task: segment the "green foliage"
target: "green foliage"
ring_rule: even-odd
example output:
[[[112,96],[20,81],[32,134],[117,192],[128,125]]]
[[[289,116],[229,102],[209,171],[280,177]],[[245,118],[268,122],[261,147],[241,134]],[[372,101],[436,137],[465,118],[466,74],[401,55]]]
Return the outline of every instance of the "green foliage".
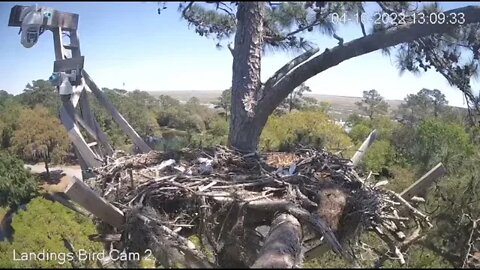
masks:
[[[352,113],[354,114],[350,114],[347,119],[346,122],[348,126],[352,127],[359,124],[363,124],[367,125],[366,123],[368,122],[365,117],[362,116],[356,113]]]
[[[357,144],[360,144],[365,140],[372,130],[372,129],[369,124],[360,123],[358,124],[354,125],[351,129],[349,133],[350,138]]]
[[[305,106],[311,107],[316,105],[316,100],[312,100],[312,99],[305,100],[304,93],[305,92],[311,92],[311,89],[303,83],[302,84],[289,94],[286,99],[283,100],[276,109],[274,113],[278,115],[283,114],[287,112],[291,112],[293,110],[299,110],[303,108]]]
[[[377,115],[383,115],[387,113],[389,105],[388,104],[384,99],[376,90],[373,89],[368,91],[363,91],[363,97],[361,102],[357,102],[356,104],[362,112],[366,114],[370,119],[372,119]]]
[[[332,104],[328,102],[324,101],[321,101],[318,105],[320,111],[324,112],[325,113],[329,113],[332,108]],[[305,107],[309,108],[312,105],[316,105],[317,101],[318,100],[309,97],[305,97],[304,100],[305,100],[307,104]]]
[[[384,168],[388,167],[394,162],[395,158],[395,151],[389,141],[382,140],[378,141],[375,141],[370,147],[364,158],[364,162],[366,169],[375,172],[380,172]]]
[[[390,140],[393,138],[393,134],[396,128],[397,124],[388,117],[386,116],[379,116],[372,119],[364,118],[359,116],[355,114],[351,114],[347,120],[351,128],[349,135],[355,143],[360,143],[365,140],[372,130],[377,129],[377,140]]]
[[[335,152],[361,143],[373,129],[377,129],[379,136],[364,158],[365,169],[383,173],[385,168],[388,172],[388,188],[400,192],[407,187],[438,162],[442,161],[448,167],[449,175],[429,192],[426,209],[430,212],[435,209],[433,217],[434,227],[428,237],[430,243],[453,254],[465,254],[471,222],[463,213],[476,217],[480,216],[478,205],[480,191],[477,179],[480,173],[476,167],[479,159],[474,154],[478,147],[471,142],[470,133],[475,134],[473,129],[465,130],[461,112],[448,108],[440,91],[423,89],[417,94],[408,96],[401,108],[405,109],[403,119],[413,119],[399,123],[393,121],[381,111],[374,110],[372,117],[350,116],[348,122],[351,129],[348,135],[325,114],[331,106],[308,97],[291,95],[283,103],[285,110],[292,108],[292,112],[278,116],[271,116],[261,136],[261,149],[265,151],[290,151],[297,144],[326,148]],[[155,147],[161,150],[184,147],[201,147],[227,143],[229,126],[227,113],[221,114],[202,105],[197,98],[192,98],[184,104],[168,96],[153,97],[142,91],[129,92],[119,89],[103,89],[112,102],[141,135],[162,136],[162,143]],[[58,266],[50,262],[24,264],[11,261],[12,249],[48,247],[52,250],[62,250],[61,240],[53,232],[65,232],[63,225],[75,228],[72,232],[78,239],[72,241],[77,249],[77,242],[87,246],[86,233],[77,226],[92,226],[86,220],[79,222],[77,216],[61,217],[65,215],[42,204],[36,208],[29,207],[25,213],[34,214],[30,211],[39,211],[35,219],[53,228],[32,228],[29,223],[32,219],[23,218],[15,224],[15,238],[12,244],[0,243],[0,266],[28,267],[39,266],[43,267]],[[37,105],[27,95],[37,95],[44,90],[33,90],[21,95],[22,99],[0,92],[0,129],[3,149],[19,150],[20,143],[13,139],[15,134],[27,126],[33,131],[43,130],[40,126],[49,125],[40,121],[57,118],[44,110],[26,109],[16,100],[25,100],[27,106]],[[4,163],[10,160],[0,156],[0,199],[7,198],[9,202],[0,202],[6,205],[17,205],[28,201],[36,192],[36,181],[17,163],[13,165]],[[128,150],[131,146],[131,142],[112,120],[109,114],[89,96],[94,111],[102,129],[106,130],[115,148]],[[409,249],[407,258],[407,267],[449,267],[453,264],[445,262],[437,253],[415,244]],[[313,262],[307,262],[304,267],[351,267],[344,260],[329,252]],[[217,108],[229,113],[231,91],[225,90],[217,103]],[[45,210],[53,214],[60,224],[45,218]],[[379,246],[378,239],[367,237],[366,241],[371,245]],[[395,261],[386,261],[384,267],[400,267]],[[367,268],[373,266],[373,259],[361,264]],[[36,236],[23,236],[29,228]],[[25,145],[33,150],[39,145]],[[50,239],[39,231],[50,233]],[[27,116],[33,120],[26,121]]]
[[[205,129],[205,124],[200,116],[196,114],[192,114],[182,106],[180,107],[176,107],[163,110],[158,113],[157,120],[160,126],[161,127],[165,127],[187,131],[187,130],[192,131],[200,132]]]
[[[173,107],[180,106],[180,101],[167,95],[161,95],[157,98],[159,102],[161,108],[166,109]]]
[[[419,245],[412,245],[407,254],[408,254],[405,258],[406,264],[402,267],[398,260],[387,260],[383,265],[384,268],[402,268],[413,269],[436,268],[453,268],[453,266],[436,253],[426,248]]]
[[[40,253],[44,250],[49,253],[62,254],[70,253],[64,244],[64,238],[74,245],[75,251],[84,250],[89,254],[97,253],[102,250],[101,244],[93,242],[88,239],[88,235],[96,233],[96,229],[91,220],[78,214],[58,203],[53,202],[40,198],[35,198],[27,205],[26,210],[20,210],[14,217],[12,223],[14,230],[13,243],[0,245],[0,250],[5,251],[0,253],[0,267],[27,268],[35,267],[44,268],[72,267],[69,261],[65,261],[62,265],[62,258],[50,260],[35,260],[13,261],[13,252],[16,252],[16,258],[20,257],[22,252],[29,252]],[[87,267],[92,267],[95,262],[88,260],[79,262],[80,266]]]
[[[479,183],[480,169],[478,165],[480,161],[478,154],[466,159],[456,168],[452,168],[448,177],[439,182],[433,191],[428,194],[426,208],[431,214],[434,225],[434,229],[429,233],[428,242],[449,254],[455,255],[452,262],[456,262],[456,267],[461,267],[469,245],[469,237],[473,227],[472,219],[477,219],[480,215],[480,187]],[[479,236],[474,234],[473,239]]]
[[[4,90],[0,90],[0,111],[3,111],[4,107],[7,104],[5,103],[11,102],[14,98],[15,97]]]
[[[478,23],[461,25],[454,31],[450,31],[440,35],[429,35],[400,45],[397,51],[397,66],[401,72],[408,71],[414,73],[426,72],[429,70],[434,70],[440,73],[450,84],[455,86],[465,94],[467,105],[475,108],[478,104],[477,96],[473,94],[471,83],[471,78],[478,76],[479,72],[478,66],[480,55],[478,48],[480,47],[480,39],[478,33]],[[425,10],[426,17],[431,13],[439,10],[438,3],[426,5]]]
[[[40,79],[33,81],[26,86],[23,93],[18,96],[18,97],[22,104],[27,106],[33,109],[37,105],[41,105],[49,110],[52,114],[57,115],[61,104],[60,98],[55,88],[49,81]]]
[[[222,110],[221,114],[224,115],[226,121],[228,121],[229,113],[230,113],[231,101],[231,88],[224,90],[221,95],[218,99],[214,104],[216,109],[220,109]]]
[[[9,207],[14,209],[19,205],[26,203],[32,198],[37,195],[38,185],[37,181],[24,167],[24,163],[20,160],[4,153],[0,153],[0,207]]]
[[[103,90],[118,110],[132,126],[141,136],[153,135],[157,133],[159,129],[158,123],[156,121],[156,110],[158,107],[158,101],[151,95],[144,91],[137,90],[129,92],[119,89],[108,89],[104,88]],[[98,104],[97,106],[101,108],[105,113],[104,117],[109,121],[113,121],[112,117]],[[107,128],[113,131],[116,129],[109,126]]]
[[[227,143],[228,138],[229,126],[228,122],[221,118],[217,118],[210,124],[210,128],[206,131],[206,133],[204,137],[203,145],[205,146],[222,145],[226,145]]]
[[[372,119],[370,125],[372,129],[376,129],[378,134],[378,139],[381,140],[391,140],[393,137],[394,132],[398,124],[395,122],[390,118],[386,116],[380,115],[382,116],[377,116],[376,118]]]
[[[415,170],[410,166],[406,166],[392,165],[389,169],[390,173],[394,176],[388,181],[390,182],[386,185],[386,189],[387,188],[400,193],[417,180],[416,177]]]
[[[190,113],[195,120],[195,121],[202,122],[204,123],[200,125],[200,129],[198,130],[202,131],[209,128],[209,124],[217,117],[213,110],[201,104],[200,103],[199,99],[195,97],[194,97],[187,101],[185,105],[185,107],[186,111]]]
[[[313,259],[304,263],[302,268],[317,268],[315,269],[322,268],[349,268],[352,266],[340,256],[336,255],[333,251],[329,251],[325,253],[325,254],[318,258]]]
[[[411,125],[417,125],[422,119],[426,119],[430,117],[434,117],[436,118],[441,116],[449,111],[448,105],[448,101],[446,100],[445,96],[440,90],[436,89],[432,90],[423,88],[416,94],[410,94],[405,98],[403,103],[399,107],[397,114],[400,119],[405,123]]]
[[[59,119],[51,115],[48,110],[40,105],[38,105],[33,109],[26,109],[22,111],[18,119],[18,127],[14,134],[13,141],[13,147],[17,153],[25,159],[37,161],[42,159],[46,165],[55,157],[60,160],[65,156],[70,144],[67,134]]]
[[[421,123],[418,129],[418,135],[414,151],[415,160],[420,163],[423,168],[426,169],[433,167],[436,163],[441,162],[449,168],[459,167],[460,164],[473,153],[473,146],[471,145],[469,136],[464,127],[458,124],[448,123],[438,120],[430,119]]]
[[[281,116],[271,116],[268,121],[261,136],[260,145],[263,150],[271,150],[282,151],[291,150],[297,144],[309,145],[315,147],[325,147],[331,151],[336,151],[339,149],[345,149],[352,146],[350,139],[341,128],[335,124],[327,115],[320,112],[304,111],[306,112],[294,112]]]
[[[5,101],[0,109],[0,122],[3,122],[0,126],[0,149],[5,149],[3,150],[9,149],[12,145],[12,140],[14,135],[14,131],[18,128],[18,118],[24,108],[21,104],[13,99],[10,99]]]
[[[188,20],[189,26],[195,26],[195,32],[201,36],[210,37],[214,34],[216,39],[220,40],[228,38],[232,35],[235,30],[235,18],[226,14],[222,14],[196,3],[188,6],[184,8],[183,3],[179,4],[179,10],[183,9],[182,16]]]

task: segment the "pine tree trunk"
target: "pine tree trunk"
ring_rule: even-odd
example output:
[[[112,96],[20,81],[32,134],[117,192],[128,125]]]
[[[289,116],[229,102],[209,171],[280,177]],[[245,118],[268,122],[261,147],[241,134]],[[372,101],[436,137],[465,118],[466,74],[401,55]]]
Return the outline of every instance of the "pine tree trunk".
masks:
[[[245,108],[243,100],[246,96],[250,96],[252,100],[256,100],[261,86],[260,74],[261,68],[261,54],[263,42],[263,6],[266,4],[262,2],[239,2],[237,12],[237,31],[235,36],[233,56],[233,71],[232,84],[231,107],[229,138],[229,145],[246,152],[251,152],[256,150],[262,130],[269,116],[254,106],[253,110],[253,114],[249,114]]]

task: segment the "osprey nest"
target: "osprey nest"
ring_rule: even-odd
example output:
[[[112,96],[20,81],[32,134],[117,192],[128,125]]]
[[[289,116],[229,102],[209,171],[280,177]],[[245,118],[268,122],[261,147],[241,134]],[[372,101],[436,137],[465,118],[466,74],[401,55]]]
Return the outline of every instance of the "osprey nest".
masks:
[[[399,195],[359,176],[351,164],[350,160],[322,150],[300,149],[293,153],[242,154],[225,147],[218,146],[210,149],[190,150],[186,149],[174,152],[152,152],[137,155],[114,157],[105,166],[95,169],[97,176],[87,183],[108,201],[124,212],[125,222],[122,228],[104,226],[106,234],[119,236],[114,246],[130,252],[144,252],[149,248],[158,263],[165,267],[299,267],[312,246],[324,245],[354,264],[357,260],[356,252],[347,245],[365,230],[375,231],[388,245],[389,251],[383,255],[389,258],[394,257],[404,262],[402,253],[407,245],[419,237],[419,229],[431,226],[427,217]],[[409,233],[411,224],[419,226],[413,233]]]

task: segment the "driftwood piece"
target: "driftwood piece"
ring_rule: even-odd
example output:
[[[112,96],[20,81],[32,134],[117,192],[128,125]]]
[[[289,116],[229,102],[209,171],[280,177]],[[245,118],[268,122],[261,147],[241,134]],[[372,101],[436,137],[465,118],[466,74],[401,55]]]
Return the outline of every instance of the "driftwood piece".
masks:
[[[252,266],[252,268],[293,268],[298,266],[301,262],[301,251],[302,229],[300,223],[294,216],[287,214],[279,214],[273,221],[269,232],[258,258]]]

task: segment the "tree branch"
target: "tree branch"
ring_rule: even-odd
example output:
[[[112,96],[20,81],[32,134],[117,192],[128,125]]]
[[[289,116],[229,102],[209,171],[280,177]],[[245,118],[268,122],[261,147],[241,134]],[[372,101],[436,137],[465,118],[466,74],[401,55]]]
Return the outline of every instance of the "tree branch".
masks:
[[[192,0],[183,10],[182,12],[182,16],[185,18],[187,18],[187,14],[186,14],[189,9],[191,8],[194,3]]]
[[[339,41],[339,46],[343,46],[344,41],[343,38],[339,37],[335,32],[333,35],[333,37]]]
[[[290,61],[278,70],[275,73],[275,74],[268,79],[265,84],[265,89],[268,89],[272,87],[280,81],[285,75],[296,67],[304,62],[319,51],[319,49],[317,48],[313,48],[309,50],[308,50],[302,54]]]
[[[362,13],[363,15],[362,11],[358,11],[358,15],[359,21],[361,28],[363,36],[365,37],[367,36],[364,24],[363,23],[361,17],[362,19]]]
[[[268,235],[257,259],[251,268],[294,268],[300,263],[301,259],[302,228],[299,221],[294,216],[287,214],[279,214],[273,221]]]
[[[346,60],[384,48],[393,46],[398,44],[412,41],[416,39],[436,33],[445,33],[454,29],[454,26],[449,26],[442,24],[408,24],[403,25],[353,40],[340,46],[337,46],[305,62],[305,60],[297,64],[297,68],[285,76],[267,91],[263,100],[263,109],[269,112],[273,111],[288,95],[292,91],[302,83],[319,73],[339,64]],[[480,6],[468,6],[444,12],[446,16],[455,13],[463,13],[465,18],[465,24],[476,23],[480,22]],[[298,66],[302,62],[304,62],[302,65]]]
[[[217,6],[216,8],[221,10],[228,14],[229,15],[234,17],[235,19],[235,15],[233,11],[233,10],[224,3],[222,2],[217,2]],[[225,7],[221,7],[220,5],[224,6]]]

